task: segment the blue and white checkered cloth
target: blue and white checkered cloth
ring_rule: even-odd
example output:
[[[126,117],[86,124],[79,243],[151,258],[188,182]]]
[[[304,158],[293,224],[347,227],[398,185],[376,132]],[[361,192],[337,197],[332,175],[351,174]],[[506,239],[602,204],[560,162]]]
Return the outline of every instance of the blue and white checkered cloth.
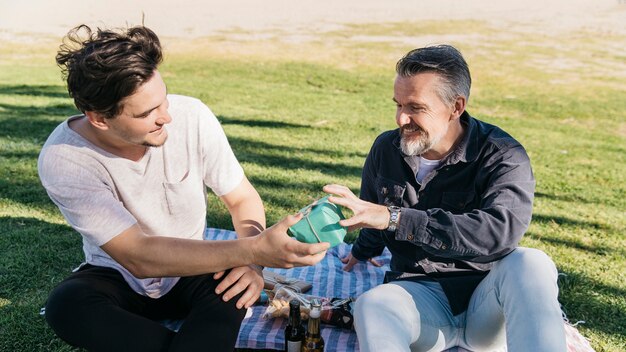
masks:
[[[383,267],[377,267],[365,262],[356,264],[351,272],[344,272],[340,259],[349,254],[352,246],[344,243],[329,250],[325,258],[314,266],[289,269],[268,269],[287,278],[294,278],[310,283],[314,286],[307,294],[323,297],[334,298],[355,298],[366,291],[382,283],[385,271],[389,270],[390,253],[386,250],[381,257],[376,257]],[[239,348],[284,350],[284,329],[287,323],[285,319],[278,318],[265,320],[261,317],[266,308],[266,305],[254,305],[252,309],[252,315],[244,320],[240,330],[236,347]],[[322,334],[328,351],[359,351],[356,333],[352,330],[344,329],[328,325],[322,324]],[[205,240],[229,240],[237,238],[235,232],[221,229],[208,228],[205,233]]]

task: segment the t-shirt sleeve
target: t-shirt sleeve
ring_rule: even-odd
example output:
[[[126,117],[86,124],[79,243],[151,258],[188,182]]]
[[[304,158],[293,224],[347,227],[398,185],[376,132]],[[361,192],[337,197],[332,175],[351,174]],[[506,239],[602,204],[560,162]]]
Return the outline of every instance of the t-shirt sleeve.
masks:
[[[236,188],[242,181],[244,177],[244,171],[236,158],[223,129],[216,117],[206,105],[202,104],[201,113],[199,122],[200,130],[199,138],[204,170],[204,182],[216,195],[221,196],[227,194]]]
[[[91,173],[76,160],[69,160],[65,158],[54,158],[40,164],[40,174],[41,180],[49,196],[58,207],[69,224],[77,231],[83,235],[86,240],[100,247],[125,230],[137,223],[136,219],[132,216],[115,196],[112,189],[101,179]],[[68,169],[81,170],[78,172],[68,172]]]

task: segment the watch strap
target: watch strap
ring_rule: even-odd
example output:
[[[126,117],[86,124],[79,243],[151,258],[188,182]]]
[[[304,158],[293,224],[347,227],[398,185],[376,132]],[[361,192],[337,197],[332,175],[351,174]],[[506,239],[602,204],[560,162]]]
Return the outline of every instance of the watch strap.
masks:
[[[398,226],[401,210],[401,208],[396,206],[390,206],[387,208],[390,214],[390,217],[388,226],[387,230],[393,232],[395,232]]]

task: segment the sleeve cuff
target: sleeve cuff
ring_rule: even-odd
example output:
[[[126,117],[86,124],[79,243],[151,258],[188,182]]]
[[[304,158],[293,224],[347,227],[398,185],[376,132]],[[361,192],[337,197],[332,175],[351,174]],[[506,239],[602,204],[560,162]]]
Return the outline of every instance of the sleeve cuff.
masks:
[[[429,236],[426,231],[426,226],[428,222],[428,216],[425,211],[408,208],[402,208],[400,219],[398,226],[395,233],[395,239],[399,241],[406,241],[418,244],[430,242],[426,239],[431,236]]]
[[[429,220],[429,216],[426,211],[407,208],[403,208],[402,211],[398,228],[395,234],[395,239],[399,241],[406,241],[419,246],[426,246],[438,250],[447,251],[449,246],[439,239],[431,234],[427,227]]]

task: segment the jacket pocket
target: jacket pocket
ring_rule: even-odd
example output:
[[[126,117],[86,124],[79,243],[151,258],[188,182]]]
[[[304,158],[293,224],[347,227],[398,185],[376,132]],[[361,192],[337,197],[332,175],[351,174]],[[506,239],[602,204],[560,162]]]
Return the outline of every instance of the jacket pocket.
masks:
[[[406,190],[406,185],[401,184],[395,181],[385,178],[379,175],[376,180],[376,191],[378,199],[378,204],[380,204],[388,206],[392,205],[399,206],[403,206],[403,197]]]
[[[475,194],[474,192],[442,192],[442,199],[441,204],[442,209],[456,213],[460,213],[465,212],[474,208],[473,202]]]

